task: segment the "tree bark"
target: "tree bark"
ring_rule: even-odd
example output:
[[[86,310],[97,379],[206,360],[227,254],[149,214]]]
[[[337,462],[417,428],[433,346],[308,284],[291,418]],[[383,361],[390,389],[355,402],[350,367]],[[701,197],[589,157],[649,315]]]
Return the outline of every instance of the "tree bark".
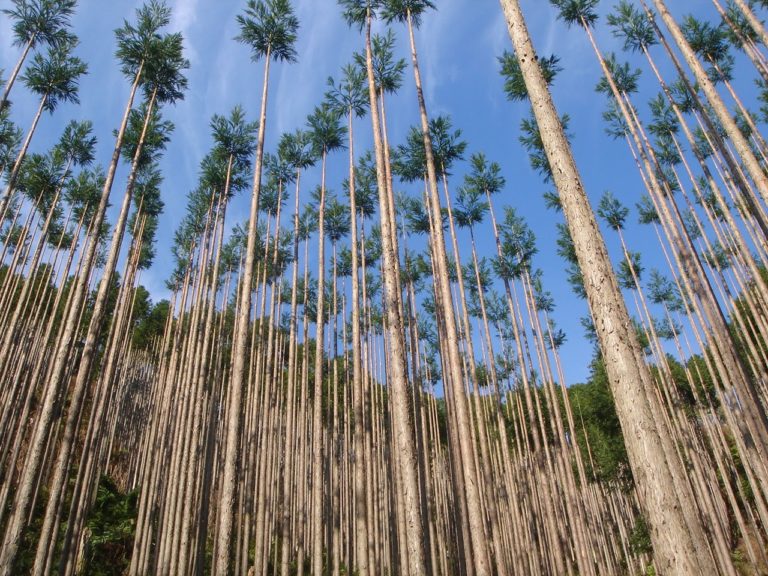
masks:
[[[648,367],[638,360],[641,355],[628,313],[615,278],[602,236],[587,198],[564,131],[539,66],[518,0],[500,0],[526,84],[570,232],[573,239],[579,265],[582,270],[587,297],[603,355],[639,496],[648,514],[658,571],[663,574],[688,575],[711,573],[711,562],[697,557],[696,548],[674,489],[675,483],[665,454],[672,453],[662,447],[669,440],[654,420],[647,394],[653,390],[653,381]]]
[[[709,101],[730,140],[734,146],[763,201],[768,204],[768,180],[759,162],[755,156],[747,140],[741,132],[715,87],[684,36],[680,28],[668,10],[664,0],[652,0],[692,71],[696,80]]]
[[[50,373],[41,404],[37,425],[34,432],[20,482],[14,506],[14,513],[7,527],[0,555],[0,575],[11,574],[26,519],[32,500],[36,479],[42,466],[45,455],[48,436],[55,417],[56,404],[64,385],[65,370],[70,359],[70,350],[79,322],[82,305],[86,295],[88,282],[96,256],[96,252],[99,242],[98,234],[104,219],[110,193],[122,148],[123,140],[133,102],[143,70],[143,62],[138,69],[121,124],[104,186],[91,228],[91,239],[87,246],[82,261],[81,271],[75,286],[63,330],[58,341]]]
[[[239,303],[232,355],[233,361],[230,379],[230,386],[224,451],[223,474],[220,490],[216,550],[213,574],[217,576],[228,576],[230,567],[230,544],[234,515],[241,426],[241,407],[245,376],[245,367],[248,356],[247,336],[249,328],[252,297],[252,285],[257,235],[257,229],[263,158],[271,50],[269,48],[265,56],[264,78],[257,145],[245,262],[239,293]]]

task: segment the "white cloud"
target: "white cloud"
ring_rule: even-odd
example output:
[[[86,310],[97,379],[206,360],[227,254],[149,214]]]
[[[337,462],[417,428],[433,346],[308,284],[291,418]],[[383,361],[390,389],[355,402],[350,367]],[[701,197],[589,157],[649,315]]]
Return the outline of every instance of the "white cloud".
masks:
[[[198,5],[198,0],[176,0],[173,6],[172,13],[172,19],[170,25],[170,30],[181,32],[186,40],[185,47],[187,56],[193,63],[199,60],[197,51],[194,44],[189,41],[190,33],[192,25],[197,21]]]
[[[459,36],[456,32],[462,29],[459,19],[466,9],[461,6],[461,0],[449,0],[441,3],[438,10],[429,11],[422,19],[422,25],[416,37],[417,47],[420,67],[424,76],[425,97],[431,109],[437,104],[436,95],[441,85],[454,80],[458,77],[459,71],[449,56],[452,51],[458,48],[454,42]],[[450,44],[451,50],[447,51],[440,49]],[[407,38],[407,29],[403,35]]]
[[[502,54],[505,49],[509,50],[510,43],[506,21],[502,13],[499,13],[498,17],[487,27],[485,35],[486,41],[491,48],[491,54],[496,55]]]
[[[9,68],[12,62],[11,53],[12,52],[11,37],[12,31],[10,22],[5,18],[0,19],[0,65],[4,68]]]
[[[176,0],[173,7],[173,15],[171,25],[172,29],[177,29],[185,33],[196,20],[198,0]]]
[[[12,23],[9,17],[4,14],[0,16],[0,69],[3,69],[2,80],[5,80],[13,67],[18,56],[18,50],[12,46],[13,36]]]
[[[217,103],[224,100],[232,85],[233,81],[233,73],[235,69],[235,55],[237,51],[237,44],[229,37],[222,35],[222,36],[215,50],[216,55],[214,68],[217,74],[209,74],[206,92],[206,100],[210,103]]]
[[[269,98],[275,98],[271,109],[276,111],[274,126],[278,134],[295,129],[321,100],[325,91],[327,76],[336,74],[357,47],[349,40],[354,37],[349,33],[346,25],[337,11],[328,9],[315,0],[301,0],[295,4],[295,10],[300,22],[300,27],[296,49],[299,58],[295,64],[277,63],[275,72],[276,88]],[[332,51],[327,50],[330,45],[334,47]]]

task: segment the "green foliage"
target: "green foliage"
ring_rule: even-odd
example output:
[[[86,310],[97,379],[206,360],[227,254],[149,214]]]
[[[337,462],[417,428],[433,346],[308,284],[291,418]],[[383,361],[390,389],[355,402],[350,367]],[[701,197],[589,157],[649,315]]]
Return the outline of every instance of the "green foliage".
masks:
[[[377,92],[396,93],[402,85],[406,64],[405,59],[395,59],[394,54],[396,38],[392,30],[388,29],[386,35],[373,34],[371,43],[374,78]],[[356,53],[354,57],[356,62],[361,68],[365,69],[367,65],[365,54]]]
[[[136,526],[136,520],[138,513],[138,491],[122,493],[112,480],[104,476],[101,480],[97,491],[96,500],[86,524],[89,535],[85,548],[82,573],[83,576],[118,576],[124,573],[129,566]]]
[[[621,0],[615,8],[616,12],[607,16],[608,25],[613,29],[613,34],[616,38],[623,39],[624,43],[623,47],[624,51],[634,51],[639,52],[657,43],[656,36],[653,26],[646,13],[625,0]]]
[[[411,21],[413,25],[418,28],[420,26],[423,14],[429,9],[436,9],[435,3],[429,0],[384,0],[383,5],[382,18],[389,24],[395,21],[404,22]]]
[[[143,287],[139,286],[136,290],[136,302],[134,312],[134,328],[132,338],[132,343],[135,349],[148,349],[151,345],[154,339],[162,336],[170,309],[170,304],[167,300],[163,300],[153,305],[149,299],[149,295]]]
[[[79,89],[79,77],[87,73],[87,65],[80,59],[71,55],[70,51],[75,47],[77,41],[73,41],[69,44],[62,47],[50,49],[47,55],[35,54],[32,61],[23,78],[26,85],[30,90],[44,99],[44,109],[52,114],[60,102],[79,103],[78,89]]]
[[[2,10],[3,14],[13,20],[14,45],[22,46],[30,42],[33,47],[42,43],[56,47],[71,41],[72,36],[68,29],[71,23],[71,17],[74,13],[76,5],[76,0],[12,0],[13,8]]]
[[[241,33],[235,39],[251,47],[252,58],[255,62],[263,57],[269,57],[275,60],[294,62],[297,57],[295,46],[299,24],[289,0],[249,0],[243,15],[238,15],[237,19]]]
[[[575,25],[582,26],[586,28],[594,25],[598,18],[596,11],[598,0],[550,0],[550,3],[559,10],[558,17],[565,22],[568,26]]]
[[[637,520],[629,537],[629,545],[632,552],[637,555],[646,554],[652,554],[652,546],[650,534],[646,521],[641,515]]]
[[[707,74],[713,82],[731,81],[734,63],[733,57],[729,52],[730,47],[724,27],[706,22],[699,21],[690,14],[683,19],[681,28],[684,35],[693,50],[704,62],[709,64]]]
[[[528,100],[528,91],[519,61],[513,52],[506,51],[498,59],[501,69],[501,74],[504,78],[504,90],[509,100],[514,101],[523,101]],[[551,85],[555,77],[562,69],[559,63],[560,59],[555,55],[539,59],[539,65],[547,85]]]
[[[125,21],[123,26],[115,31],[118,47],[116,55],[121,64],[121,72],[132,81],[138,72],[158,48],[159,30],[169,24],[171,16],[171,11],[164,3],[156,0],[150,0],[136,11],[136,25]]]
[[[610,191],[606,191],[603,195],[598,206],[597,214],[612,228],[616,230],[623,229],[627,218],[629,214],[629,209],[624,206]]]
[[[552,183],[553,174],[536,119],[531,112],[529,117],[523,119],[520,124],[521,134],[518,139],[528,153],[530,165],[542,178],[545,183]],[[570,118],[566,113],[560,118],[563,129],[567,134]]]
[[[350,27],[356,25],[362,29],[370,14],[372,19],[375,15],[375,11],[381,3],[381,0],[337,0],[342,10],[342,14],[345,20]]]
[[[593,361],[591,375],[588,383],[575,385],[569,388],[570,401],[573,407],[577,430],[577,441],[588,472],[593,479],[608,482],[618,482],[627,487],[633,482],[620,425],[602,358],[597,358]]]

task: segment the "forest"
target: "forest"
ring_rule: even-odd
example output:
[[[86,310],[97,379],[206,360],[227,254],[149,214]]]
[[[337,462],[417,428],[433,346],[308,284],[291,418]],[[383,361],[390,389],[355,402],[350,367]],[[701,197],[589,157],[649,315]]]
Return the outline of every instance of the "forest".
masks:
[[[0,85],[0,572],[0,576],[208,575],[221,576],[652,576],[768,576],[768,142],[768,57],[767,0],[301,0],[238,0],[223,37],[211,21],[209,34],[237,64],[220,59],[204,75],[247,77],[254,94],[221,84],[240,103],[206,116],[176,112],[184,102],[211,99],[216,78],[204,89],[196,72],[206,48],[185,37],[196,14],[230,13],[210,0],[0,0]],[[451,30],[426,28],[447,10],[502,34],[462,48],[485,51],[495,73],[491,84],[474,68],[436,66]],[[109,3],[120,25],[106,32],[110,45],[89,50],[83,15],[99,16]],[[323,66],[321,88],[291,72],[303,58],[322,65],[329,51],[352,44],[343,66]],[[472,90],[488,111],[460,109],[436,85]],[[325,21],[337,23],[338,46],[317,47]],[[485,145],[466,115],[491,118]],[[106,60],[113,73],[84,88],[87,77]],[[295,103],[309,98],[312,112],[297,118]],[[108,123],[99,119],[116,98],[119,112]],[[599,123],[582,104],[592,100]]]

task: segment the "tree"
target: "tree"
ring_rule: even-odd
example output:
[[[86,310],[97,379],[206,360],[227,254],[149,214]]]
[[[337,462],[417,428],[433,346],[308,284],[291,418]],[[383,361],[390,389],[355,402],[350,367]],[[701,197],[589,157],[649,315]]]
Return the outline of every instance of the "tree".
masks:
[[[327,102],[322,102],[307,119],[308,126],[315,153],[321,160],[321,183],[318,191],[317,220],[318,224],[317,309],[315,342],[313,403],[312,424],[312,452],[313,456],[312,477],[311,518],[313,539],[312,546],[312,569],[314,574],[320,574],[322,570],[323,546],[323,503],[322,464],[323,460],[322,435],[322,413],[324,348],[325,300],[325,254],[326,174],[327,154],[342,147],[346,128],[342,126],[338,115]]]
[[[47,542],[53,527],[65,484],[79,416],[79,408],[85,397],[90,374],[108,305],[111,284],[116,270],[130,211],[136,181],[142,171],[148,167],[151,161],[160,157],[174,125],[163,121],[157,108],[166,103],[172,104],[182,98],[188,82],[183,71],[190,66],[183,54],[183,40],[180,32],[155,37],[150,54],[145,62],[142,83],[144,102],[140,108],[130,112],[121,151],[130,163],[130,169],[118,216],[113,231],[108,253],[94,303],[74,383],[63,437],[56,462],[45,517],[41,542]],[[48,546],[41,543],[37,550],[35,574],[44,573]],[[77,542],[79,535],[72,530],[78,510],[72,509],[69,520],[69,535]],[[85,467],[93,455],[85,451],[80,467]],[[108,399],[111,381],[99,391]],[[62,557],[71,561],[66,552]],[[69,544],[65,541],[65,553]]]
[[[686,39],[681,28],[672,16],[663,0],[652,0],[666,26],[670,31],[687,64],[693,72],[696,81],[709,102],[717,118],[721,123],[727,135],[741,159],[760,196],[764,202],[768,202],[768,180],[760,165],[747,140],[741,132],[736,122],[725,105],[714,84],[697,58],[693,48]]]
[[[49,373],[42,401],[36,429],[32,439],[16,497],[15,513],[6,529],[2,554],[0,554],[0,572],[11,570],[39,470],[43,460],[47,440],[54,418],[55,407],[64,385],[64,372],[69,361],[72,344],[79,322],[81,308],[85,299],[88,281],[96,259],[100,236],[109,197],[122,150],[123,141],[136,92],[144,80],[145,67],[153,56],[158,56],[158,43],[163,41],[157,32],[170,21],[170,13],[167,7],[155,0],[151,1],[137,11],[137,25],[126,23],[116,33],[118,44],[117,56],[121,63],[121,70],[133,83],[99,201],[95,209],[91,229],[93,233],[83,255],[80,274],[71,295],[71,301]],[[158,69],[154,81],[159,81],[166,70]],[[80,394],[84,392],[85,373],[81,379]],[[38,565],[36,570],[43,570],[44,566]],[[69,89],[65,92],[70,95],[73,90]],[[180,36],[174,42],[180,43]],[[70,435],[75,435],[72,427]],[[67,461],[61,460],[63,466]]]
[[[451,369],[450,385],[453,390],[463,471],[468,522],[472,549],[469,556],[475,567],[475,573],[479,576],[490,574],[488,547],[484,532],[479,482],[475,469],[471,464],[474,460],[474,452],[465,387],[462,377],[462,362],[459,350],[457,325],[453,310],[445,241],[442,227],[438,225],[432,228],[433,259],[436,267],[436,279],[440,302],[437,312],[444,320],[446,339],[446,363]],[[437,165],[434,155],[415,42],[414,27],[420,25],[423,16],[427,10],[436,6],[428,0],[388,0],[385,4],[384,17],[387,22],[398,21],[407,24],[411,50],[411,57],[421,121],[421,127],[426,159],[428,190],[428,205],[433,223],[441,222],[441,209],[437,179]],[[424,556],[414,558],[411,574],[421,574],[425,570],[416,563]]]
[[[47,58],[36,55],[33,63],[25,75],[25,81],[29,88],[41,96],[41,102],[31,128],[17,158],[16,164],[9,177],[9,181],[2,202],[0,213],[4,212],[12,193],[14,184],[30,141],[43,110],[53,112],[61,101],[78,101],[77,90],[79,77],[86,72],[87,68],[84,63],[77,58],[70,55],[69,51],[73,46],[74,40],[65,46],[57,48],[52,47]],[[42,452],[33,453],[28,458],[29,465],[25,469],[25,474],[16,497],[15,515],[9,522],[5,535],[3,549],[0,555],[0,572],[11,572],[22,530],[34,480],[41,464]],[[35,437],[39,443],[34,446],[41,451],[47,436],[46,418],[42,417]],[[54,398],[50,397],[51,409]]]
[[[50,48],[46,56],[36,54],[31,65],[23,77],[24,82],[31,91],[40,97],[40,103],[34,118],[8,177],[6,187],[0,202],[0,214],[4,213],[13,193],[15,182],[24,159],[43,112],[53,113],[61,102],[68,102],[79,103],[78,90],[79,78],[88,71],[85,63],[77,57],[71,55],[71,50],[75,48],[77,41],[73,38],[68,44]]]
[[[295,436],[299,435],[294,422],[298,420],[294,414],[296,379],[297,381],[298,331],[298,287],[299,243],[306,235],[302,234],[300,211],[300,188],[302,171],[313,165],[316,159],[311,141],[311,135],[307,132],[299,130],[281,137],[277,153],[295,170],[296,188],[294,210],[293,247],[289,325],[288,380],[288,410],[286,430],[286,451],[285,477],[282,487],[283,502],[287,503],[291,487],[290,482],[296,462],[290,456],[292,448],[296,445]],[[284,505],[282,520],[281,576],[287,576],[291,549],[289,545],[291,510],[290,506]],[[303,564],[303,548],[300,543],[300,552],[297,559],[299,565]],[[302,384],[302,399],[306,394],[306,386]]]
[[[43,202],[41,207],[47,206],[47,215],[41,229],[41,239],[29,265],[31,271],[36,270],[41,258],[45,240],[49,239],[49,230],[56,227],[56,221],[60,216],[59,201],[64,192],[73,167],[86,167],[91,164],[94,158],[96,139],[92,134],[92,124],[88,121],[81,122],[71,121],[66,127],[59,141],[49,155],[43,178],[37,178],[37,192],[34,183],[22,183],[21,188],[34,199],[44,194],[53,195],[48,202]],[[19,320],[24,311],[31,284],[25,283],[12,316],[8,324],[8,329],[3,339],[2,356],[3,360],[7,360],[13,338],[18,328]],[[36,162],[26,162],[22,172],[32,171]],[[23,175],[20,180],[27,180]]]
[[[76,6],[77,0],[12,0],[13,8],[2,10],[4,14],[14,20],[13,28],[14,36],[13,44],[22,48],[22,52],[10,76],[6,82],[0,102],[0,109],[5,108],[12,88],[30,51],[42,44],[47,45],[54,49],[64,47],[72,41],[73,37],[69,31],[70,19]]]
[[[288,0],[248,0],[244,13],[237,16],[240,33],[236,39],[250,47],[252,61],[264,60],[264,78],[254,168],[254,175],[244,268],[240,284],[238,311],[236,321],[235,348],[233,352],[234,362],[230,378],[230,390],[227,414],[224,467],[218,511],[216,555],[213,574],[223,576],[229,572],[230,560],[230,545],[234,512],[241,423],[241,403],[248,347],[247,336],[251,310],[251,290],[255,258],[265,136],[270,65],[272,60],[290,62],[296,61],[295,43],[299,23]]]
[[[364,67],[350,65],[343,67],[343,80],[337,84],[330,77],[328,81],[329,89],[326,97],[338,114],[347,118],[347,125],[349,160],[348,190],[349,194],[349,219],[347,227],[351,227],[352,323],[353,394],[355,437],[354,485],[356,517],[355,522],[355,547],[356,569],[361,576],[367,576],[369,572],[368,559],[368,525],[366,509],[365,480],[366,467],[365,456],[365,433],[362,422],[369,420],[365,403],[362,376],[362,354],[359,275],[358,224],[358,211],[356,189],[357,178],[355,169],[353,121],[355,117],[360,118],[366,113],[369,103],[366,91],[366,75]]]
[[[13,164],[15,158],[22,140],[22,131],[16,127],[9,117],[11,111],[7,108],[0,110],[0,176],[4,175],[8,166]],[[0,217],[4,216],[0,213]]]
[[[587,297],[605,362],[618,413],[625,435],[629,457],[641,499],[648,512],[651,523],[654,548],[660,572],[691,574],[701,572],[701,564],[685,518],[680,509],[677,494],[669,489],[674,485],[673,469],[666,457],[673,451],[662,448],[669,440],[665,430],[660,430],[653,416],[653,405],[645,394],[653,385],[649,368],[640,360],[642,356],[601,235],[581,182],[581,178],[537,60],[519,4],[516,0],[502,0],[501,4],[506,18],[510,35],[524,75],[549,162],[555,167],[553,174],[580,268],[584,276]],[[562,17],[589,23],[597,0],[573,1],[554,2],[562,11]],[[654,446],[650,451],[643,447]]]

